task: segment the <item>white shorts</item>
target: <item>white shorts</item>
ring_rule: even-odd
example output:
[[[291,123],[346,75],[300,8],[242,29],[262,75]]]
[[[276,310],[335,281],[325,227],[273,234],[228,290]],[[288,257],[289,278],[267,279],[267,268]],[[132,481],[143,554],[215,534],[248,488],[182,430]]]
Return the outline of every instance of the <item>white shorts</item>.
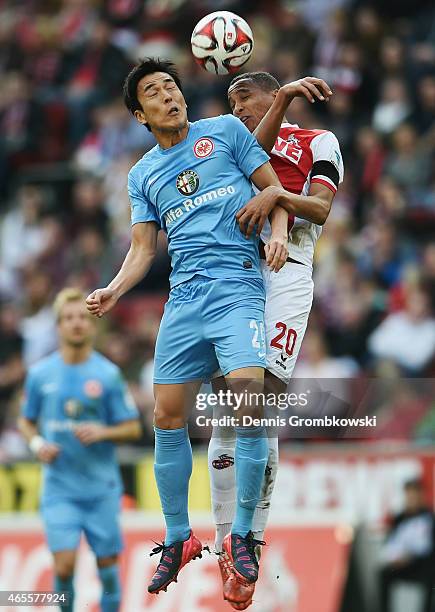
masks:
[[[300,349],[307,325],[313,299],[313,290],[312,269],[305,265],[287,262],[278,273],[270,271],[265,261],[261,261],[261,268],[266,291],[265,324],[267,351],[266,357],[268,370],[287,384],[291,377]]]

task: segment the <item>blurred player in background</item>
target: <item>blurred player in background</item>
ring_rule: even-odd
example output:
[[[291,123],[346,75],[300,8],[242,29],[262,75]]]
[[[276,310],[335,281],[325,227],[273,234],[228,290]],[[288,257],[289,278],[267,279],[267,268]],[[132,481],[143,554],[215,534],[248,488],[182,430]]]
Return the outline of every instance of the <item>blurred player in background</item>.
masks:
[[[95,324],[86,307],[85,297],[79,289],[67,288],[59,293],[54,303],[60,345],[59,350],[39,362],[30,369],[26,380],[24,401],[19,426],[35,456],[45,464],[41,508],[49,548],[54,555],[55,590],[70,592],[69,604],[61,607],[64,612],[72,611],[74,598],[73,578],[78,546],[82,532],[96,556],[99,576],[102,583],[101,612],[115,612],[120,609],[121,595],[118,560],[122,545],[119,516],[122,487],[119,469],[115,454],[115,443],[138,439],[142,433],[136,408],[117,366],[93,350]]]
[[[287,212],[276,204],[283,190],[266,154],[242,123],[230,115],[189,123],[178,74],[171,63],[149,59],[138,64],[127,77],[124,89],[126,106],[140,123],[152,131],[158,143],[130,170],[128,182],[132,213],[132,243],[121,270],[108,287],[94,291],[88,298],[88,308],[95,316],[101,316],[115,305],[118,299],[141,280],[148,271],[154,258],[158,231],[162,228],[167,234],[172,264],[171,291],[161,323],[155,351],[154,377],[155,407],[155,474],[166,525],[165,542],[153,550],[153,554],[161,553],[160,562],[148,588],[149,592],[157,594],[175,580],[183,566],[201,554],[202,545],[190,529],[188,513],[188,489],[192,466],[192,453],[186,423],[188,406],[201,383],[220,367],[231,389],[252,384],[257,389],[263,389],[265,358],[264,331],[264,289],[261,275],[257,240],[246,240],[236,223],[236,212],[254,196],[250,180],[261,191],[263,199],[272,201],[272,233],[265,249],[268,263],[273,271],[281,268],[287,257]],[[238,465],[236,515],[227,543],[235,558],[234,562],[242,582],[251,583],[257,580],[258,572],[251,526],[267,459],[268,447],[262,427],[254,431],[239,427],[234,457]]]
[[[266,72],[243,73],[233,79],[228,90],[228,98],[233,114],[241,120],[255,136],[266,152],[271,153],[271,163],[287,193],[281,204],[289,213],[289,259],[277,275],[270,272],[262,260],[262,272],[266,290],[265,322],[267,354],[266,389],[277,394],[285,391],[291,377],[306,329],[313,298],[312,266],[315,245],[330,211],[331,205],[339,184],[343,179],[343,163],[337,138],[327,130],[305,130],[286,121],[285,112],[292,99],[298,96],[306,97],[310,102],[328,100],[333,93],[322,79],[307,77],[281,87],[273,76]],[[226,534],[230,531],[235,509],[235,475],[234,462],[223,460],[234,457],[235,436],[224,437],[216,429],[209,445],[209,469],[211,477],[212,508],[216,527],[216,552],[222,553],[222,544]],[[269,437],[269,454],[261,496],[254,515],[253,530],[255,539],[262,540],[267,520],[278,467],[278,437]],[[261,195],[238,213],[241,229],[249,235],[256,223],[261,229],[260,256],[264,261],[264,244],[270,237],[270,228],[266,220],[271,210],[267,203],[263,203]],[[224,584],[224,596],[237,609],[245,609],[251,604],[254,585],[245,588],[235,580],[226,554],[219,554],[219,563]],[[244,604],[233,603],[245,599]]]
[[[392,601],[392,593],[396,584],[403,582],[421,586],[422,600],[418,612],[429,612],[433,611],[435,572],[435,519],[434,512],[426,502],[423,482],[417,479],[406,481],[404,486],[405,502],[403,511],[391,518],[385,541],[381,550],[380,589],[381,608],[379,612],[393,612],[395,607]]]

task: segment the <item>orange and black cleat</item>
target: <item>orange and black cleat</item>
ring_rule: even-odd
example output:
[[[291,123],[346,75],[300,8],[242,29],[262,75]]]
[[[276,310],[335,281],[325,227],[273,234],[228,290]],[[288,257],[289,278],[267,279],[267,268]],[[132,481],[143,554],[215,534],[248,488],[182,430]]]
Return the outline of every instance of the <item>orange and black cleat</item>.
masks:
[[[160,544],[152,550],[150,556],[161,553],[160,561],[148,587],[148,593],[157,594],[161,591],[166,591],[171,582],[177,582],[177,578],[179,573],[184,566],[192,560],[202,556],[202,544],[194,535],[191,530],[189,538],[185,541],[179,541],[170,545]]]
[[[252,596],[255,588],[255,584],[247,586],[242,584],[235,578],[232,566],[227,554],[223,552],[218,553],[218,562],[222,580],[223,588],[223,598],[236,610],[246,610],[252,603]]]
[[[251,584],[256,582],[258,578],[258,573],[259,567],[256,555],[255,550],[258,545],[264,545],[265,542],[254,539],[252,531],[249,531],[245,538],[238,534],[229,533],[224,539],[223,544],[223,549],[227,554],[232,565],[235,577],[243,584]]]

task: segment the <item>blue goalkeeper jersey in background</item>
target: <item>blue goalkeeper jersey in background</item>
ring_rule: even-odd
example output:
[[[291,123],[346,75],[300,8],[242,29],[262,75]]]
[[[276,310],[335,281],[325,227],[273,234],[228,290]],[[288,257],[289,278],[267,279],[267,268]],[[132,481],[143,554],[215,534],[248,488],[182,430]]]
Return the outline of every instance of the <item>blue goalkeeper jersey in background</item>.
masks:
[[[23,416],[38,423],[40,434],[48,441],[58,444],[61,450],[54,462],[44,466],[43,498],[64,497],[78,500],[95,498],[122,491],[120,474],[115,452],[115,444],[107,441],[95,443],[88,446],[83,445],[74,434],[75,425],[85,422],[96,422],[111,425],[138,418],[137,410],[124,382],[118,367],[96,351],[84,362],[76,364],[66,364],[58,351],[34,365],[30,370],[26,379],[24,403],[22,409]]]
[[[213,278],[233,278],[249,276],[261,279],[257,239],[252,237],[248,240],[243,236],[236,222],[235,215],[254,195],[249,178],[255,170],[269,160],[268,156],[240,120],[228,114],[211,119],[205,119],[190,124],[187,138],[169,149],[163,149],[158,145],[142,157],[130,171],[128,179],[132,223],[155,221],[168,235],[168,251],[172,262],[171,287],[188,280],[197,274]]]

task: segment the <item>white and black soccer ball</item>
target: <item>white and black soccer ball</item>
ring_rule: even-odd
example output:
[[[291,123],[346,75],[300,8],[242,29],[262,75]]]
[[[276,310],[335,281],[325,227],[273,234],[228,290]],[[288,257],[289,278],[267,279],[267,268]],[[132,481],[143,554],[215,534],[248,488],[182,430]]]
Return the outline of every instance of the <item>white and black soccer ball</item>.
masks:
[[[191,39],[192,51],[196,61],[200,65],[207,71],[222,75],[236,72],[248,61],[252,54],[254,42],[251,29],[244,19],[229,11],[217,11],[206,16],[199,21],[193,31]]]

